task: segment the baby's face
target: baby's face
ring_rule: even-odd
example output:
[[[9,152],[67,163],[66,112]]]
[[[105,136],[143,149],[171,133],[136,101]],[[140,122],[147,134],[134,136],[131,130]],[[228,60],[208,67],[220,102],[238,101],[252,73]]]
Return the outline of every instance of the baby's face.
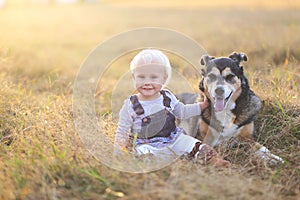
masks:
[[[167,78],[165,66],[154,64],[149,64],[145,65],[139,66],[134,69],[133,77],[135,82],[135,86],[138,91],[141,95],[147,99],[155,98],[160,91]]]

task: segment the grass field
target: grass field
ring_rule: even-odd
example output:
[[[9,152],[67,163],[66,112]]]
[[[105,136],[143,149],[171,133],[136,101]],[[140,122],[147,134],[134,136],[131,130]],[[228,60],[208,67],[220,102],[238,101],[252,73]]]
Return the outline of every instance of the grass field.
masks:
[[[275,1],[269,4],[264,1],[251,1],[241,4],[234,0],[225,0],[219,7],[217,3],[207,4],[190,1],[184,5],[177,0],[171,5],[170,1],[152,1],[146,5],[133,0],[126,4],[121,1],[105,1],[93,4],[57,5],[10,3],[0,9],[0,192],[0,199],[300,199],[300,95],[300,18],[299,1]],[[209,54],[217,56],[229,55],[232,51],[245,52],[250,60],[243,65],[253,91],[263,100],[263,106],[256,124],[257,140],[286,161],[283,165],[271,167],[259,161],[243,148],[227,149],[221,152],[232,164],[231,168],[219,170],[181,159],[158,171],[141,174],[126,173],[114,170],[104,165],[92,156],[83,144],[74,126],[72,106],[73,85],[81,64],[97,45],[116,34],[136,28],[153,26],[176,30],[192,38],[204,47]],[[101,108],[96,111],[104,131],[112,140],[116,126],[115,121],[111,119],[111,97],[114,86],[128,68],[129,58],[125,57],[114,62],[99,84],[96,95],[96,106],[101,103]],[[171,62],[178,71],[186,63],[174,57]],[[191,87],[197,89],[199,77],[190,77]]]

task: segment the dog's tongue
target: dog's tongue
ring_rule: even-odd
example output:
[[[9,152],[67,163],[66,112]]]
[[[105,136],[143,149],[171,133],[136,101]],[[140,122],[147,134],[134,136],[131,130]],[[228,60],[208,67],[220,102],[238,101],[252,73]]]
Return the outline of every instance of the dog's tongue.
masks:
[[[224,101],[226,100],[222,99],[216,99],[216,101],[214,105],[215,112],[216,111],[218,112],[223,111],[225,102]]]

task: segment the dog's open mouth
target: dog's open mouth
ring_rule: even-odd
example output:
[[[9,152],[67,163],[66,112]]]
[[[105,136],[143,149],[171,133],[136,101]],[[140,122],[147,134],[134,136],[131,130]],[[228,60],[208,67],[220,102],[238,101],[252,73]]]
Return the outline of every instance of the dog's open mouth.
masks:
[[[217,98],[215,99],[214,108],[216,112],[219,112],[223,111],[226,105],[226,104],[230,98],[233,92],[232,92],[227,96],[229,97],[223,98]]]

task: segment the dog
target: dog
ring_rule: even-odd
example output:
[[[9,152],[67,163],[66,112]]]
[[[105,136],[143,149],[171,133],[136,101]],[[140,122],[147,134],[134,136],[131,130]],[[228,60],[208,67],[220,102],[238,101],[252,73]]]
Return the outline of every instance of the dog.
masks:
[[[257,117],[261,107],[261,100],[250,88],[247,79],[244,74],[243,66],[241,66],[241,62],[248,60],[247,55],[243,53],[238,53],[234,52],[227,57],[221,57],[217,58],[207,55],[203,55],[200,61],[204,68],[202,71],[202,79],[199,84],[199,88],[203,95],[208,100],[209,106],[200,115],[186,121],[181,121],[179,126],[185,129],[187,133],[199,139],[213,147],[221,144],[225,144],[231,141],[245,141],[252,142],[255,146],[256,152],[262,159],[266,160],[271,164],[284,163],[283,159],[273,154],[264,146],[254,141],[255,132],[254,123]],[[178,98],[184,103],[191,103],[196,102],[195,94],[186,94],[180,94]]]

